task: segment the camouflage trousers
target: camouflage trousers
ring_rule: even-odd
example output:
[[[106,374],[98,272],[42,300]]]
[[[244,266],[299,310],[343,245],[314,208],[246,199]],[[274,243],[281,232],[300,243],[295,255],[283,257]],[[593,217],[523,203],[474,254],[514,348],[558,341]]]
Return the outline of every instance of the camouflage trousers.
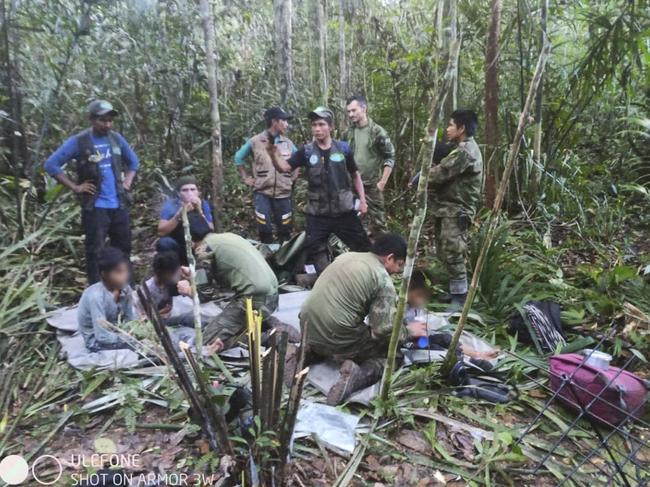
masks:
[[[434,222],[435,241],[437,257],[446,268],[449,275],[449,290],[451,294],[462,294],[466,293],[468,288],[466,264],[468,231],[471,221],[469,217],[464,215],[450,217],[435,217]]]
[[[383,192],[379,191],[375,183],[364,185],[364,190],[368,207],[368,212],[362,220],[367,232],[371,237],[375,238],[379,235],[387,231],[385,212],[384,197]]]
[[[238,339],[241,334],[247,330],[246,305],[245,297],[239,297],[235,296],[225,307],[221,313],[217,316],[207,325],[203,331],[204,343],[209,344],[217,338],[219,338],[224,342],[225,348],[230,348]],[[252,296],[253,309],[261,312],[264,321],[278,308],[278,293],[267,296]]]

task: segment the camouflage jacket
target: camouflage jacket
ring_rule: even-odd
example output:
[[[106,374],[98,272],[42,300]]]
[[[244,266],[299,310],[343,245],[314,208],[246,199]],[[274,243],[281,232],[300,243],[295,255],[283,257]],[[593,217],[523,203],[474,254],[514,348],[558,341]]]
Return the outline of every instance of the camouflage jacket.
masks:
[[[393,144],[385,129],[369,118],[368,121],[368,128],[369,132],[368,136],[369,146],[367,149],[367,158],[357,158],[359,152],[355,146],[355,132],[359,129],[351,125],[347,130],[344,139],[348,142],[355,157],[355,161],[359,169],[364,184],[376,183],[384,166],[393,168],[395,164],[395,149]]]
[[[471,137],[460,143],[437,165],[432,168],[430,175],[431,198],[430,211],[435,217],[452,217],[464,215],[474,218],[482,197],[482,182],[483,164],[481,152],[475,140]]]

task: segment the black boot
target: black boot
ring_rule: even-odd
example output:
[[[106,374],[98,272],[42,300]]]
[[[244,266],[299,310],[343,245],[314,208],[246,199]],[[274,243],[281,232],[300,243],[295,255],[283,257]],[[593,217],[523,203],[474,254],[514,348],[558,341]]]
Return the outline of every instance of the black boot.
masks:
[[[467,292],[462,294],[450,294],[451,297],[450,304],[447,309],[447,313],[454,313],[459,312],[463,309],[467,296]]]
[[[354,393],[377,382],[381,378],[383,369],[382,361],[378,359],[373,359],[364,361],[360,366],[351,360],[346,360],[342,365],[340,369],[340,376],[337,382],[331,388],[327,396],[327,404],[332,406],[341,404],[345,401]]]

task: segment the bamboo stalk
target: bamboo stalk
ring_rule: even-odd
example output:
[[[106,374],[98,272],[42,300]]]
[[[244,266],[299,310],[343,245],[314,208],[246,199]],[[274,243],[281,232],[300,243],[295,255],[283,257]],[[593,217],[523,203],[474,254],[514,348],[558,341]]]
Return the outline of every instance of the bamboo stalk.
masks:
[[[275,347],[271,347],[264,352],[262,356],[262,375],[260,405],[261,408],[260,415],[261,424],[264,431],[272,428],[271,420],[273,403],[273,388],[275,365]]]
[[[285,479],[285,469],[289,453],[290,444],[294,429],[305,380],[309,371],[308,367],[296,373],[288,402],[286,407],[286,411],[282,425],[280,436],[279,457],[279,465],[276,473],[279,474],[278,485],[284,485]]]
[[[272,408],[271,425],[275,425],[279,418],[279,412],[281,405],[284,380],[283,381],[284,375],[286,356],[288,341],[288,334],[286,331],[279,334],[279,339],[275,348],[276,352],[275,362],[274,381],[273,385],[274,389],[272,403],[273,403]]]
[[[201,359],[203,344],[201,323],[200,306],[199,298],[196,283],[196,263],[193,252],[193,248],[189,222],[187,214],[187,208],[184,206],[182,210],[182,220],[188,264],[190,271],[190,281],[193,303],[193,313],[195,333],[195,346],[197,357]]]
[[[438,128],[443,118],[445,101],[451,89],[458,61],[461,39],[459,38],[452,43],[446,71],[438,97],[432,105],[427,126],[427,137],[420,154],[420,176],[417,191],[417,205],[409,236],[406,261],[403,273],[403,277],[400,289],[397,310],[394,317],[392,331],[382,383],[381,396],[383,401],[387,400],[390,388],[396,357],[396,353],[403,321],[408,288],[417,256],[417,247],[421,230],[425,219],[427,208],[428,186],[430,172],[437,139]]]
[[[203,432],[206,435],[211,446],[215,451],[219,451],[219,444],[213,425],[210,423],[209,418],[187,372],[174,347],[168,332],[159,315],[158,311],[152,302],[148,287],[144,283],[138,287],[137,292],[146,314],[152,323],[155,331],[158,336],[172,366],[176,374],[177,381],[188,399],[189,403],[196,413],[201,419]]]
[[[219,443],[222,452],[231,455],[233,454],[233,448],[229,438],[226,420],[221,408],[211,401],[211,393],[205,377],[200,366],[191,352],[189,344],[180,341],[180,347],[186,358],[194,374],[201,393],[203,397],[203,404],[210,419],[215,428]]]
[[[479,279],[487,254],[492,242],[499,218],[501,206],[506,193],[509,180],[517,158],[520,146],[528,120],[528,116],[552,46],[546,37],[539,55],[537,65],[529,86],[528,94],[522,111],[520,115],[516,132],[510,148],[505,168],[488,222],[488,229],[475,266],[467,297],[457,326],[441,369],[442,374],[446,377],[456,362],[456,356],[454,352],[457,347],[476,293]]]
[[[254,416],[259,416],[260,408],[260,387],[259,344],[256,339],[257,337],[257,323],[252,306],[252,300],[246,297],[246,309],[248,332],[247,332],[249,352],[250,373],[253,410]]]

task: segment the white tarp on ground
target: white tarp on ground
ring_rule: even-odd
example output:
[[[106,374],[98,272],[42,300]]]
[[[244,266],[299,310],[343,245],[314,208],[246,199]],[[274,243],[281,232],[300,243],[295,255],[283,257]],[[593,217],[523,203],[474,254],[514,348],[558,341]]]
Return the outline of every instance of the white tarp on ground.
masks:
[[[62,357],[67,359],[71,366],[80,369],[89,369],[95,367],[101,369],[122,369],[137,366],[147,362],[142,356],[131,350],[126,349],[91,352],[86,348],[82,336],[78,333],[77,306],[63,308],[50,315],[47,319],[48,324],[57,329],[57,338],[62,348],[61,353]],[[274,316],[300,330],[298,315],[300,307],[308,295],[308,291],[298,292],[279,295],[279,306]],[[175,296],[172,311],[172,320],[192,313],[193,302],[189,297]],[[180,327],[167,327],[174,343],[181,341],[192,343],[194,339],[194,328]],[[220,313],[221,309],[217,304],[210,302],[201,305],[201,318],[204,325]],[[235,349],[224,351],[223,355],[232,358],[241,358],[247,356],[247,352],[237,346]]]
[[[314,435],[326,446],[340,452],[352,453],[356,444],[355,433],[360,417],[340,411],[334,407],[309,401],[302,401],[297,417],[293,438],[299,438]]]

